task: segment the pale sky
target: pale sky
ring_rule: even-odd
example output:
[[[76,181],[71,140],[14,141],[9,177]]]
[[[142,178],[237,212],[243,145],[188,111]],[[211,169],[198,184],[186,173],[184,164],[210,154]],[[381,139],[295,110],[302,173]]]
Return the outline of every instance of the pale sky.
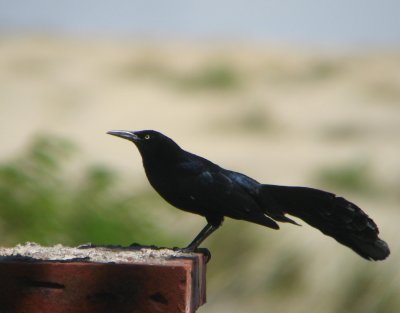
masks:
[[[69,35],[125,36],[159,38],[218,39],[251,40],[294,43],[396,46],[400,46],[400,0],[288,0],[284,1],[274,0],[265,1],[257,0],[221,0],[217,1],[205,0],[199,1],[177,0],[160,1],[108,0],[0,0],[0,32],[5,33],[9,31],[27,32],[65,33]]]

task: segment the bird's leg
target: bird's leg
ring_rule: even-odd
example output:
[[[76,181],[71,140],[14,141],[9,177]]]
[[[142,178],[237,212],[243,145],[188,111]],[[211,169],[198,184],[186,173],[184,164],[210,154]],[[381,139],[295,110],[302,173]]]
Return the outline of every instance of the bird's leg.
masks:
[[[218,226],[215,226],[209,223],[200,231],[200,232],[195,238],[187,247],[183,249],[186,252],[191,252],[195,251],[202,242],[218,228]]]

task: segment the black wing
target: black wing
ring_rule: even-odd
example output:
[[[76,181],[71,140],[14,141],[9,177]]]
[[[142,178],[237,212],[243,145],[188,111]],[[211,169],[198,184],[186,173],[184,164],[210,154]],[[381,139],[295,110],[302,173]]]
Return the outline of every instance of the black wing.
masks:
[[[260,224],[275,229],[279,229],[278,224],[266,216],[262,209],[256,201],[251,193],[256,188],[252,188],[251,184],[259,184],[247,176],[241,174],[225,170],[209,161],[200,157],[193,158],[192,154],[189,161],[180,165],[180,176],[179,190],[187,197],[191,197],[191,202],[187,204],[189,210],[201,212],[211,221],[213,216],[220,217],[226,216],[236,219],[245,220]]]

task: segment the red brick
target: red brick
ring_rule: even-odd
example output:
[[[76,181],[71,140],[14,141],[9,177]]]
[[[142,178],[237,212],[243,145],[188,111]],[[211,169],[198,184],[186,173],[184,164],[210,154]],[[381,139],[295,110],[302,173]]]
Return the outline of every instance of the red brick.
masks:
[[[103,313],[152,313],[161,312],[166,313],[195,312],[197,308],[205,302],[205,257],[200,254],[193,254],[193,257],[171,259],[149,264],[143,263],[122,263],[58,262],[40,261],[36,262],[10,261],[4,259],[0,263],[0,313]]]

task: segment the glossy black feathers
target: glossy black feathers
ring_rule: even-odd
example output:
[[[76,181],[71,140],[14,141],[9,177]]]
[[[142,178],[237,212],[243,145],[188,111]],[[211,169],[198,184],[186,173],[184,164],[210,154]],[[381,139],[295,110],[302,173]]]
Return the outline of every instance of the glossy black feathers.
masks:
[[[312,226],[318,229],[324,234],[332,237],[342,244],[350,248],[366,259],[379,260],[385,259],[390,253],[388,246],[385,242],[378,237],[379,231],[377,226],[373,220],[364,212],[359,207],[343,198],[327,192],[311,188],[301,187],[293,187],[269,185],[262,185],[260,194],[263,202],[268,208],[266,214],[275,219],[277,216],[281,216],[286,213],[300,218]]]
[[[343,198],[327,192],[315,189],[303,187],[292,187],[261,184],[248,176],[222,168],[206,159],[181,149],[173,140],[156,131],[148,130],[135,132],[127,131],[111,131],[110,134],[132,141],[138,148],[142,157],[145,171],[150,183],[159,194],[168,202],[179,209],[204,216],[207,220],[208,224],[187,248],[193,250],[206,238],[221,225],[224,217],[248,221],[275,229],[279,229],[277,222],[297,223],[289,218],[286,214],[298,217],[327,235],[332,237],[340,243],[350,248],[363,257],[370,260],[383,260],[391,253],[386,243],[378,237],[379,231],[375,223],[359,207]]]

